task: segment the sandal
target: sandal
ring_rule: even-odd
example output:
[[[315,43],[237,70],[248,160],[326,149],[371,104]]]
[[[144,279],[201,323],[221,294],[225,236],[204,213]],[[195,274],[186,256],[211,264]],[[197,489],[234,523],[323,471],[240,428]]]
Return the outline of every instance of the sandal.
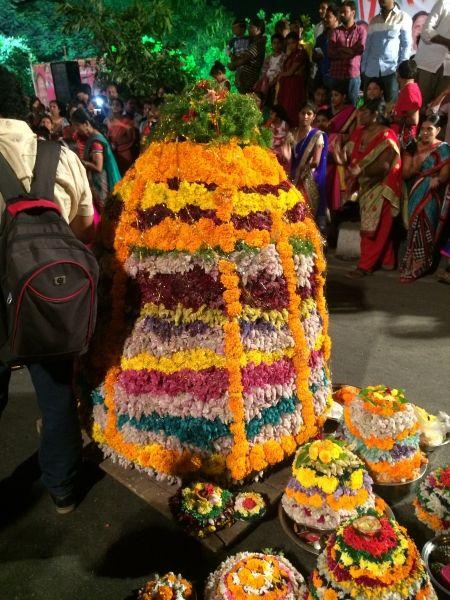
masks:
[[[360,268],[356,268],[355,270],[351,271],[346,274],[346,277],[353,279],[361,279],[365,277],[365,276],[369,276],[372,275],[372,271],[367,271]]]
[[[441,272],[440,272],[437,277],[438,281],[445,284],[450,285],[450,272],[449,270],[445,270]]]

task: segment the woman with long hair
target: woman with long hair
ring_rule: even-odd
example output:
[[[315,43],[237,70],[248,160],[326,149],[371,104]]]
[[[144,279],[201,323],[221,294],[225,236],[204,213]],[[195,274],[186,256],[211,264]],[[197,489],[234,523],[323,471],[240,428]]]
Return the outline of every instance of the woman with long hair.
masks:
[[[348,141],[356,125],[356,118],[357,112],[353,104],[349,103],[347,95],[347,86],[345,83],[335,82],[331,90],[331,118],[328,125],[329,149],[328,155],[327,182],[328,206],[332,214],[340,210],[343,205],[343,200],[346,192],[345,173],[346,158],[345,151],[345,146]]]
[[[66,117],[65,107],[62,103],[56,100],[52,100],[49,104],[49,108],[50,118],[52,122],[52,139],[58,140],[62,138],[64,129],[69,126],[69,122]]]
[[[293,136],[293,156],[291,170],[291,178],[295,186],[304,192],[313,215],[316,219],[320,226],[325,226],[326,202],[326,165],[328,146],[327,134],[312,126],[316,116],[315,106],[307,102],[300,111],[298,118],[298,127]]]
[[[107,136],[115,156],[120,173],[122,177],[134,162],[138,155],[139,148],[138,133],[133,118],[123,114],[125,107],[123,101],[119,98],[114,98],[111,103],[111,112],[109,117],[105,121],[108,131]]]
[[[361,222],[361,253],[357,268],[348,274],[351,278],[362,278],[380,267],[386,270],[393,270],[395,266],[395,258],[393,238],[393,227],[394,219],[399,213],[402,190],[402,177],[400,151],[397,136],[386,124],[386,106],[382,99],[367,101],[359,111],[359,127],[355,130],[348,144],[350,159],[348,170],[348,192],[357,194],[360,208]]]
[[[310,66],[309,57],[307,52],[303,46],[299,46],[299,36],[295,33],[289,33],[286,38],[286,57],[284,61],[283,67],[278,77],[278,90],[276,102],[283,107],[287,115],[292,126],[296,127],[298,124],[298,119],[299,111],[306,101],[307,97],[307,90]]]
[[[83,109],[76,109],[71,116],[71,121],[75,131],[75,139],[79,156],[86,169],[94,201],[95,217],[95,224],[99,222],[108,197],[112,194],[114,187],[121,177],[115,158],[108,140],[96,129],[90,115]]]
[[[420,132],[420,141],[416,144],[410,144],[404,156],[403,175],[408,182],[409,189],[407,211],[408,228],[406,253],[402,262],[400,271],[402,282],[411,282],[431,271],[439,249],[439,244],[443,242],[443,235],[450,213],[450,192],[449,188],[450,174],[450,148],[448,144],[437,139],[440,131],[440,118],[436,115],[429,115],[423,123]]]

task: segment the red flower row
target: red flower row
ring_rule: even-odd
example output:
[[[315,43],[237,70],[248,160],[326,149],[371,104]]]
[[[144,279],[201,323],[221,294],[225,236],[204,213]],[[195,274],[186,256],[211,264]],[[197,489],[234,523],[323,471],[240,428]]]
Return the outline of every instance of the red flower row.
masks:
[[[343,539],[346,545],[358,551],[363,551],[375,557],[380,557],[390,550],[397,546],[397,536],[390,523],[387,518],[381,518],[380,522],[382,526],[380,530],[370,537],[359,533],[354,527],[346,527],[343,533]]]

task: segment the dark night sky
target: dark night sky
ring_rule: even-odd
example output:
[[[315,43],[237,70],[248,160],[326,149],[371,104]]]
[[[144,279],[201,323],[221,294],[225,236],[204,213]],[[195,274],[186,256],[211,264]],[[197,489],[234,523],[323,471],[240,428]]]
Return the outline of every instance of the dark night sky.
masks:
[[[262,8],[268,13],[277,12],[292,12],[296,13],[309,14],[315,19],[318,5],[318,0],[222,0],[222,3],[234,13],[239,16],[251,16],[257,12]]]

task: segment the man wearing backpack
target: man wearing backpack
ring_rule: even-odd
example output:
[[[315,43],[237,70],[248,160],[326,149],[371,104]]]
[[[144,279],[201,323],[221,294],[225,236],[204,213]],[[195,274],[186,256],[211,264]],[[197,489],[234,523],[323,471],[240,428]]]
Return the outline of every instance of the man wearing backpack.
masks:
[[[24,362],[30,372],[43,422],[39,455],[43,483],[49,491],[57,510],[61,514],[70,512],[76,507],[76,482],[81,456],[81,434],[72,384],[73,372],[73,357],[57,356],[58,360],[52,358],[49,351],[45,357]],[[0,65],[0,157],[4,164],[0,169],[0,224],[14,219],[28,202],[6,203],[4,180],[8,165],[22,187],[25,198],[32,200],[30,189],[36,175],[34,171],[39,151],[37,139],[25,121],[27,108],[21,89],[14,75]],[[93,217],[94,213],[91,194],[85,170],[77,156],[65,147],[56,148],[56,173],[51,174],[51,166],[48,167],[53,199],[42,201],[42,212],[52,212],[50,227],[65,231],[65,238],[82,256],[85,248],[75,237],[84,242],[89,242],[93,232]],[[55,250],[50,244],[48,250],[55,253],[53,265],[60,265],[61,274],[50,273],[56,290],[61,290],[72,275],[69,269],[73,264],[90,279],[94,290],[96,280],[74,260],[57,260],[59,248]],[[7,361],[0,363],[0,415],[7,404],[11,370]],[[48,268],[45,266],[28,278],[27,283],[34,277],[32,291],[40,295],[38,301],[49,300],[49,311],[77,293],[56,299],[39,293],[37,276]],[[28,324],[20,324],[22,339],[39,328],[40,314],[37,310],[35,320],[30,322],[28,313]],[[1,301],[5,307],[14,300],[2,288]],[[24,215],[24,222],[32,224],[36,209]],[[59,241],[58,234],[48,234]],[[23,252],[24,260],[29,259],[28,254]],[[4,288],[4,273],[0,272]],[[5,311],[0,318],[5,321]],[[90,293],[94,299],[95,290]],[[30,246],[35,241],[31,237]],[[57,205],[52,209],[52,202]]]

